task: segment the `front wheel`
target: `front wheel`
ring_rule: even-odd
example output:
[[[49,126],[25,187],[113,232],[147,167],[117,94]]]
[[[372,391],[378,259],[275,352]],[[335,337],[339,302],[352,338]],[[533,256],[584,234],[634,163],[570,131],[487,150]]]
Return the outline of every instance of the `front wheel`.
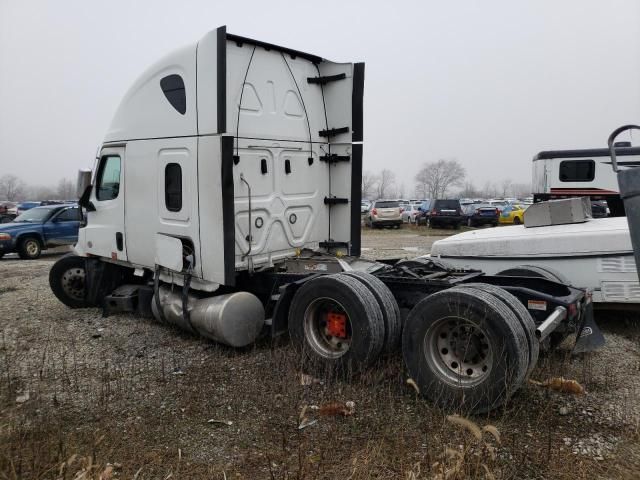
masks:
[[[86,300],[86,268],[84,258],[74,255],[68,255],[59,259],[52,267],[49,274],[49,279],[50,287],[57,298],[68,307],[73,308],[82,308],[90,306]]]
[[[42,246],[40,241],[34,237],[27,237],[20,242],[18,249],[18,254],[21,259],[33,260],[39,258],[41,254],[42,250]]]
[[[514,225],[520,225],[522,223],[520,218],[516,216],[513,221]]]

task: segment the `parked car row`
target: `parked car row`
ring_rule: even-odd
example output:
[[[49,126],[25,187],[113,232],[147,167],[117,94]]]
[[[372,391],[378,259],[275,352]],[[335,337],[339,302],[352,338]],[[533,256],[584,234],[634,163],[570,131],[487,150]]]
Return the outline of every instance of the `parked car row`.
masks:
[[[509,198],[484,200],[478,199],[437,199],[423,200],[419,202],[398,200],[379,200],[371,202],[363,201],[361,211],[365,218],[365,224],[371,227],[390,226],[398,226],[402,223],[425,225],[429,227],[441,227],[450,226],[456,229],[463,225],[471,227],[478,227],[486,225],[496,226],[500,224],[517,225],[524,223],[524,212],[530,204],[529,199],[520,200]],[[607,217],[608,213],[606,202],[593,201],[592,206],[592,214],[594,218]]]
[[[59,205],[39,206],[30,208],[18,216],[11,222],[0,225],[0,258],[9,253],[17,252],[21,259],[36,259],[41,255],[42,251],[52,247],[76,244],[80,222],[80,212],[77,204],[57,204]]]

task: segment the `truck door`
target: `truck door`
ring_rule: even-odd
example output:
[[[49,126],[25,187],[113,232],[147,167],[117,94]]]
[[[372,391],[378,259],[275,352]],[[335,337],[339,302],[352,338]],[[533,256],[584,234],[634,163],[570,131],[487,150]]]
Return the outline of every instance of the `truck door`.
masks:
[[[127,260],[125,231],[124,226],[125,184],[125,147],[106,147],[101,150],[90,200],[91,204],[87,216],[87,224],[84,228],[85,248],[87,253],[116,260]]]
[[[76,207],[70,207],[60,211],[44,224],[44,234],[47,245],[63,245],[76,243],[78,235],[79,219],[79,209]]]

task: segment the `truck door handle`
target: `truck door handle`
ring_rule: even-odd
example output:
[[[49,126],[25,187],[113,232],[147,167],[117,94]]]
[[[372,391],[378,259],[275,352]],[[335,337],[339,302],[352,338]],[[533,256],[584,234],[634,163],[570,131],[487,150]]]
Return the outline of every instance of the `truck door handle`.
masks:
[[[122,251],[123,249],[123,235],[121,232],[117,232],[116,235],[116,244],[118,251]]]

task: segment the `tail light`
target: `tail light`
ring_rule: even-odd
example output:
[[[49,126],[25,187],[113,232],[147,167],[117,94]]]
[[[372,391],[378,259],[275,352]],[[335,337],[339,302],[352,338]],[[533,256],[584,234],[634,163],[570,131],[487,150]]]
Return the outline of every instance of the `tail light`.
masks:
[[[497,207],[495,210],[496,210],[496,214],[499,215],[500,215],[501,212],[500,211]]]
[[[373,210],[372,208],[372,213],[373,215],[377,215],[377,210],[375,207]]]
[[[437,212],[434,208],[431,212],[432,217],[433,216],[437,216]]]
[[[404,208],[400,207],[399,211],[400,209],[400,213],[403,213],[404,212]]]

